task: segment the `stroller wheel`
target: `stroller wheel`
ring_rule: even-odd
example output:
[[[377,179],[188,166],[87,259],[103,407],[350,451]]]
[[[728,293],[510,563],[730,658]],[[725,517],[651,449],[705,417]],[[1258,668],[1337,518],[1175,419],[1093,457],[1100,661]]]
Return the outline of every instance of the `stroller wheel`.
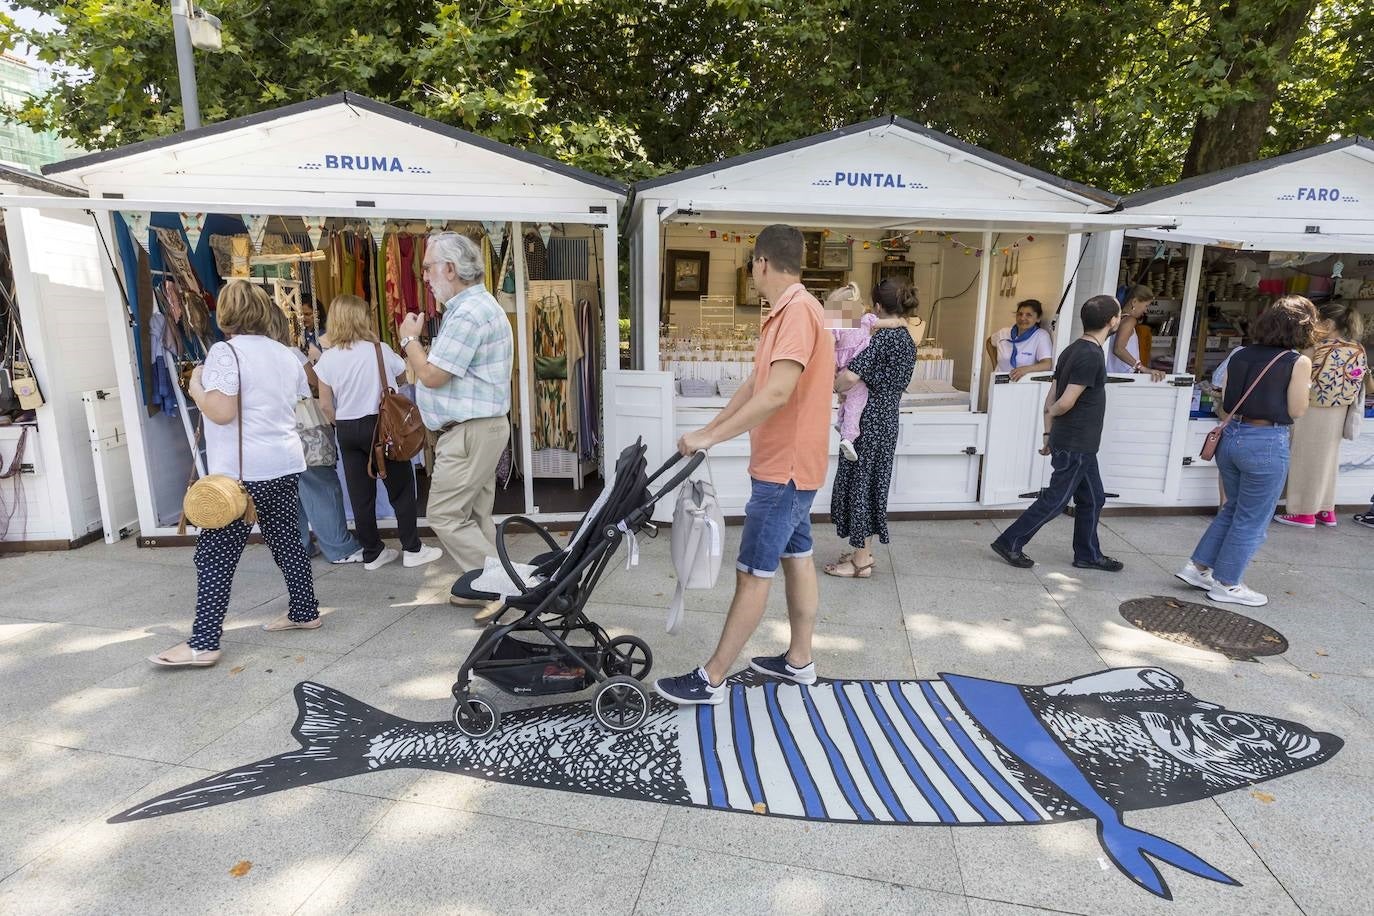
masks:
[[[622,636],[609,640],[602,665],[602,672],[610,677],[626,675],[638,680],[644,679],[652,668],[653,656],[651,649],[645,641],[635,636]]]
[[[490,703],[481,698],[473,697],[465,703],[460,701],[454,706],[453,721],[459,731],[468,737],[476,739],[486,738],[495,732],[499,724],[500,714]]]
[[[622,675],[610,678],[599,685],[593,699],[593,709],[597,721],[608,730],[619,733],[630,731],[640,726],[648,718],[651,702],[647,688],[640,682],[630,677]]]

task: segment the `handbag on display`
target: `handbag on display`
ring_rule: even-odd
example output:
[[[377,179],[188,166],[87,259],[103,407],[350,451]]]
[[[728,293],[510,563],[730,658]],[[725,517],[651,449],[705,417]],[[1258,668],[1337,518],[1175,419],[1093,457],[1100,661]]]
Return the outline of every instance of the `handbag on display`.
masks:
[[[226,475],[210,474],[197,479],[195,456],[192,461],[192,477],[183,500],[183,509],[177,533],[185,535],[188,523],[204,530],[223,528],[241,519],[251,527],[257,520],[257,512],[251,496],[243,482],[243,435],[242,424],[244,382],[236,350],[226,342],[239,370],[239,392],[236,402],[236,417],[238,436],[239,478],[233,478]],[[196,449],[203,433],[203,415],[197,428]]]
[[[1204,460],[1213,460],[1226,428],[1237,414],[1245,401],[1266,374],[1288,351],[1282,351],[1271,360],[1248,387],[1225,420],[1208,432],[1199,451],[1199,457]]]
[[[295,406],[296,429],[302,441],[307,467],[334,467],[338,459],[338,451],[333,428],[325,416],[317,401],[312,398],[302,398]]]
[[[1364,400],[1362,396],[1360,399],[1348,406],[1343,427],[1343,439],[1352,441],[1358,438],[1361,433],[1365,410]]]
[[[385,461],[410,461],[424,446],[428,435],[416,404],[397,392],[386,372],[380,343],[375,343],[377,359],[382,388],[373,440],[369,456],[368,474],[375,479],[386,479]]]

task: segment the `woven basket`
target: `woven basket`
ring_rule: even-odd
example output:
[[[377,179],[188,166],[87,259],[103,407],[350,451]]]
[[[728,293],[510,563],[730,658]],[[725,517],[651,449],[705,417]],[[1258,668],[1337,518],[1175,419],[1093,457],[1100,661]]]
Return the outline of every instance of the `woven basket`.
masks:
[[[215,529],[222,528],[248,515],[253,506],[246,488],[235,478],[216,474],[199,478],[188,488],[183,501],[183,519],[199,529]]]
[[[716,383],[712,381],[693,378],[683,378],[680,383],[681,394],[685,397],[712,397],[716,391]]]
[[[743,380],[738,378],[729,378],[727,377],[720,380],[717,384],[717,391],[720,396],[729,398],[733,396],[743,384]]]

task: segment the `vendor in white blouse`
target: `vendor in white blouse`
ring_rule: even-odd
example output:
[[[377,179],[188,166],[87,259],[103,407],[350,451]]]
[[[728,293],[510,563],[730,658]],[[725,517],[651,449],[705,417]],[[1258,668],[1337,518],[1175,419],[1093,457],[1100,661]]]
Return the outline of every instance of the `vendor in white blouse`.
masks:
[[[1049,332],[1040,326],[1043,315],[1043,305],[1036,299],[1028,299],[1017,303],[1014,325],[996,331],[986,342],[988,355],[995,363],[995,372],[1010,373],[1011,381],[1017,381],[1030,372],[1048,371],[1052,367],[1053,345]]]

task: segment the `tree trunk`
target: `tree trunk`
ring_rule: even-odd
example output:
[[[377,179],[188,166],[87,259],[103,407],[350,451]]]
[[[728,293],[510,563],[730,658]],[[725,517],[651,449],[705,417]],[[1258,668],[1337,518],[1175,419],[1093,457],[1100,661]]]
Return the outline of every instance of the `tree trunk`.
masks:
[[[1223,104],[1215,115],[1209,117],[1198,113],[1181,174],[1184,178],[1247,163],[1257,159],[1269,126],[1272,106],[1279,82],[1279,73],[1274,70],[1260,70],[1252,62],[1236,61],[1226,79],[1227,84],[1236,85],[1249,79],[1254,87],[1255,98]],[[1286,60],[1316,6],[1316,0],[1285,3],[1262,27],[1240,37],[1248,44],[1260,44],[1273,49],[1280,60]],[[1241,6],[1272,5],[1274,0],[1231,0],[1222,4],[1215,15],[1221,20],[1234,20]],[[1214,34],[1222,23],[1213,23]]]

